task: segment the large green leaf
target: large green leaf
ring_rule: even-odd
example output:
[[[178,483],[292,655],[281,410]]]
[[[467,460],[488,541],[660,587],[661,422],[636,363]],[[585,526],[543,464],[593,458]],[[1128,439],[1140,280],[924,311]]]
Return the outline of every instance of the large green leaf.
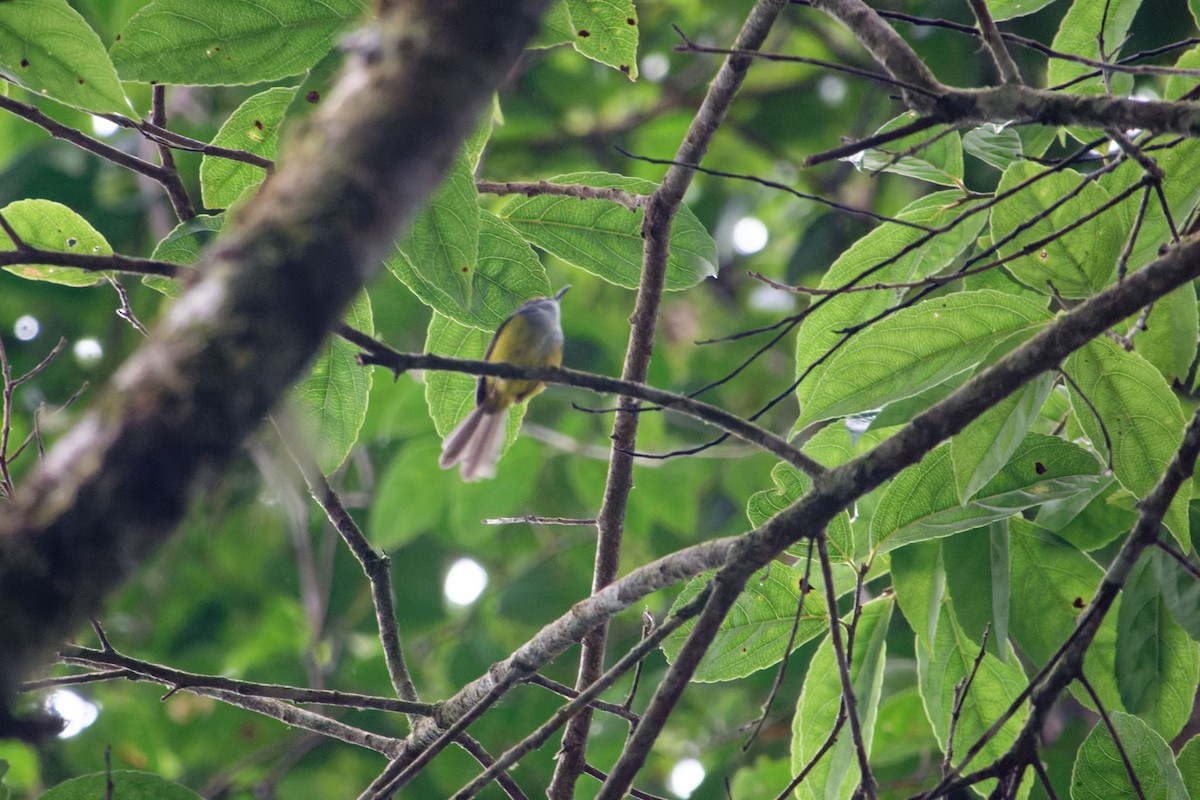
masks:
[[[643,248],[642,227],[644,212],[603,200],[543,195],[534,197],[517,197],[507,203],[498,216],[514,226],[527,241],[561,259],[614,284],[628,288],[637,288],[641,274]],[[683,206],[672,226],[665,284],[667,291],[683,290],[716,273],[719,259],[715,243],[704,227],[687,206]],[[650,181],[601,172],[579,172],[552,177],[548,181],[555,183],[620,189],[631,193],[650,195],[658,186]]]
[[[78,777],[62,782],[40,796],[40,800],[95,800],[106,796],[126,800],[199,800],[201,796],[181,785],[167,780],[155,774],[128,770],[115,770],[107,773],[94,773]]]
[[[277,141],[284,114],[296,91],[294,87],[276,87],[252,96],[240,105],[222,125],[211,144],[218,146],[247,152],[269,159],[275,158]],[[200,178],[203,204],[209,208],[218,209],[230,207],[248,190],[259,185],[265,177],[266,170],[257,166],[221,157],[204,155],[200,168]]]
[[[1107,726],[1098,721],[1080,748],[1074,765],[1071,783],[1071,800],[1121,800],[1139,798],[1146,800],[1188,800],[1189,794],[1167,743],[1138,717],[1117,711],[1109,711],[1109,717],[1140,786],[1140,793],[1133,788],[1124,759],[1119,751]]]
[[[987,0],[987,6],[994,20],[1000,21],[1031,14],[1055,1],[1053,0]]]
[[[740,678],[777,663],[783,658],[795,619],[804,571],[801,565],[790,568],[773,563],[766,571],[751,578],[700,662],[693,679],[699,682],[717,682]],[[824,600],[822,584],[817,576],[810,576],[810,587],[804,592],[803,609],[793,648],[818,636],[828,628],[828,612]],[[695,623],[691,619],[663,641],[662,648],[669,662],[674,662]],[[711,578],[711,573],[690,580],[671,607],[678,608],[698,595]]]
[[[1185,419],[1179,403],[1158,370],[1138,355],[1127,351],[1107,337],[1099,337],[1069,357],[1064,368],[1079,388],[1071,387],[1070,394],[1075,415],[1095,448],[1103,453],[1106,432],[1111,443],[1113,472],[1122,485],[1141,499],[1156,485],[1181,442]],[[1190,549],[1186,492],[1180,492],[1170,506],[1164,522],[1185,550]]]
[[[916,640],[920,692],[936,737],[943,747],[950,739],[950,729],[957,693],[962,690],[980,655],[981,647],[976,637],[967,635],[960,626],[952,607],[946,607],[940,615],[932,647],[919,635]],[[972,680],[962,696],[961,711],[954,728],[953,751],[959,754],[966,752],[997,721],[1020,694],[1027,684],[1026,676],[1016,661],[1002,662],[990,653],[984,653]],[[1015,740],[1028,714],[1028,705],[1026,701],[979,752],[980,764],[993,761],[1006,751]],[[979,788],[987,789],[987,782]]]
[[[1075,0],[1060,24],[1051,46],[1056,51],[1100,61],[1112,61],[1125,41],[1131,23],[1141,4],[1141,0]],[[1064,59],[1051,59],[1048,68],[1047,83],[1052,86],[1067,82],[1083,74],[1096,71],[1091,67]],[[1104,88],[1102,79],[1098,76],[1083,82],[1074,84],[1069,91],[1101,93]],[[1100,49],[1099,33],[1103,36],[1104,53]]]
[[[865,172],[890,172],[941,185],[962,186],[963,166],[961,137],[957,131],[947,132],[938,125],[931,129],[919,132],[888,143],[887,149],[866,149],[846,159]],[[907,112],[888,121],[876,131],[876,135],[889,132],[915,121],[918,115],[914,112]]]
[[[341,466],[356,442],[365,418],[373,371],[359,365],[357,360],[358,348],[337,336],[331,334],[322,348],[308,377],[296,387],[299,405],[312,425],[318,463],[324,473],[329,474]],[[364,291],[345,314],[345,323],[371,336],[375,330],[369,296]]]
[[[793,774],[804,768],[823,745],[833,729],[841,703],[842,690],[836,658],[830,638],[826,637],[819,646],[810,663],[792,721],[791,763]],[[886,635],[894,605],[890,597],[881,597],[863,605],[855,636],[855,644],[850,665],[850,676],[858,704],[858,712],[865,745],[870,752],[881,694],[883,674],[887,656]],[[849,726],[845,725],[832,749],[822,758],[795,791],[798,800],[848,800],[858,786],[860,774]]]
[[[398,247],[386,260],[386,266],[425,303],[440,313],[466,325],[485,326],[476,322],[468,311],[472,307],[475,284],[473,271],[479,259],[481,220],[475,183],[467,154],[460,153],[443,182],[414,221]]]
[[[879,502],[871,526],[871,544],[876,551],[885,552],[912,542],[941,537],[982,526],[1051,500],[1072,495],[1095,482],[1100,466],[1086,450],[1059,438],[1032,433],[1027,435],[1007,464],[966,504],[960,503],[955,487],[949,445],[943,445],[931,452],[919,463],[904,470],[895,477]]]
[[[1181,773],[1188,797],[1193,798],[1200,797],[1200,735],[1191,737],[1183,747],[1176,758],[1176,765]]]
[[[890,555],[893,590],[902,613],[917,636],[929,645],[935,637],[946,591],[946,573],[940,540],[917,542],[894,551]]]
[[[1154,583],[1160,589],[1162,600],[1174,615],[1176,620],[1193,640],[1200,641],[1200,581],[1166,553],[1156,549],[1152,549],[1141,557],[1150,561],[1154,568]]]
[[[0,210],[5,219],[24,243],[35,248],[58,252],[68,252],[99,256],[111,255],[113,251],[104,237],[83,218],[66,206],[49,200],[32,199],[15,201]],[[6,271],[27,279],[76,287],[91,286],[105,281],[104,273],[69,267],[53,266],[42,264],[18,264],[4,267]],[[0,229],[0,250],[15,250],[12,239]]]
[[[1011,631],[1015,642],[1038,670],[1046,664],[1075,628],[1077,618],[1090,602],[1103,577],[1103,569],[1089,557],[1053,534],[1016,517],[1009,521],[1011,562]],[[1084,658],[1084,672],[1107,710],[1124,709],[1115,678],[1116,622],[1121,601],[1119,597],[1114,607],[1106,616]],[[1070,690],[1083,704],[1094,707],[1085,691],[1076,682]]]
[[[131,110],[112,63],[100,39],[81,15],[64,0],[8,0],[0,4],[0,68],[6,75],[31,91],[92,112],[130,114]]]
[[[200,85],[252,84],[299,74],[318,62],[332,48],[337,34],[363,15],[369,4],[364,0],[207,0],[203,4],[188,0],[156,0],[134,14],[109,52],[123,80],[171,84]]]
[[[917,228],[895,223],[884,223],[854,243],[824,273],[818,288],[835,290],[862,276],[859,284],[906,282],[940,272],[960,253],[973,244],[985,219],[981,212],[970,217],[947,233],[933,236]],[[872,318],[899,302],[896,292],[879,290],[847,293],[821,299],[801,325],[797,340],[796,359],[798,377],[842,339],[841,329]],[[926,227],[941,227],[951,224],[965,212],[960,193],[948,191],[928,195],[910,204],[897,215],[899,220]],[[806,379],[797,389],[802,406],[811,391]],[[890,259],[895,261],[878,269],[874,268]]]
[[[1190,716],[1200,674],[1200,645],[1190,639],[1163,602],[1154,566],[1149,558],[1143,557],[1135,566],[1122,589],[1122,601],[1117,627],[1116,678],[1126,709],[1139,717],[1168,741],[1178,734]]]
[[[1006,397],[972,422],[951,440],[950,449],[956,487],[960,500],[965,503],[997,473],[1017,450],[1054,386],[1055,376],[1046,372]]]
[[[1036,302],[990,289],[937,297],[899,311],[861,331],[838,350],[800,386],[801,412],[795,427],[803,427],[815,421],[870,410],[938,384],[982,361],[993,349],[1011,345],[1034,334],[1052,318],[1048,311]]]
[[[1008,259],[1005,266],[1022,283],[1040,292],[1051,293],[1050,283],[1061,296],[1069,298],[1089,297],[1107,286],[1115,275],[1115,265],[1126,231],[1113,221],[1114,211],[1095,218],[1061,235],[1062,229],[1094,211],[1109,200],[1109,192],[1096,183],[1089,181],[1082,191],[1047,214],[1049,208],[1088,178],[1071,170],[1062,170],[1046,176],[995,206],[991,214],[991,236],[996,243],[1015,233],[1014,238],[1000,246],[999,254]],[[1006,192],[1046,169],[1031,162],[1022,160],[1006,169],[996,192]],[[1031,253],[1014,257],[1021,249],[1059,233],[1053,241],[1042,244]]]
[[[1200,140],[1186,139],[1152,151],[1154,158],[1164,173],[1162,190],[1177,230],[1200,201]],[[1129,270],[1139,269],[1156,257],[1162,246],[1171,240],[1172,234],[1161,203],[1152,189],[1150,200],[1147,204],[1141,229],[1132,249],[1127,264]],[[1129,159],[1114,171],[1100,179],[1101,184],[1113,197],[1144,178],[1144,172],[1134,159]],[[1131,227],[1141,196],[1136,192],[1118,207],[1121,221],[1116,225],[1123,239]],[[1189,68],[1196,68],[1198,64],[1192,63]]]
[[[1196,354],[1200,325],[1195,290],[1192,284],[1188,283],[1156,301],[1146,321],[1146,329],[1135,332],[1133,338],[1134,350],[1158,369],[1168,383],[1184,383]]]
[[[638,40],[637,14],[632,0],[564,0],[570,23],[570,42],[578,52],[589,58],[617,69],[633,80],[637,78],[637,65],[636,61]]]

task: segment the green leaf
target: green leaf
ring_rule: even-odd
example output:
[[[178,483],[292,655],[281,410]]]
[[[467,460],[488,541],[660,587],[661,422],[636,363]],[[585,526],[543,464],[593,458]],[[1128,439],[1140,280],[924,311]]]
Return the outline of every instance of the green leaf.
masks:
[[[632,0],[564,0],[570,23],[570,41],[577,51],[586,57],[614,68],[624,73],[633,81],[638,76],[636,59],[638,39],[637,16]]]
[[[1060,24],[1051,46],[1056,51],[1100,61],[1109,61],[1115,59],[1126,38],[1131,23],[1142,0],[1075,0]],[[1088,66],[1063,59],[1051,59],[1048,69],[1047,84],[1056,86],[1095,70]],[[1071,86],[1068,90],[1074,92],[1103,93],[1104,85],[1100,76]],[[1097,35],[1102,32],[1105,52],[1101,52]]]
[[[61,102],[97,113],[131,114],[131,110],[112,63],[100,39],[81,15],[64,0],[9,0],[0,4],[0,71],[34,93],[47,95]]]
[[[210,0],[200,5],[190,0],[155,0],[132,17],[109,52],[123,80],[188,85],[229,85],[257,83],[299,74],[318,62],[331,49],[338,34],[362,16],[367,9],[366,0]]]
[[[459,154],[442,184],[413,223],[396,250],[386,260],[386,266],[425,303],[440,313],[466,325],[476,324],[466,310],[472,307],[474,289],[473,270],[479,259],[481,219],[474,179],[466,154]]]
[[[1200,336],[1200,317],[1197,310],[1196,293],[1193,284],[1189,283],[1156,300],[1146,322],[1146,329],[1135,332],[1133,338],[1134,350],[1156,367],[1168,383],[1184,383],[1197,350],[1197,341]]]
[[[1183,747],[1176,758],[1176,765],[1181,773],[1188,797],[1193,798],[1200,797],[1200,736],[1193,736]]]
[[[1122,590],[1122,602],[1117,624],[1116,675],[1119,690],[1127,710],[1140,718],[1165,739],[1171,739],[1179,733],[1190,716],[1200,674],[1200,648],[1174,619],[1163,601],[1153,563],[1144,556],[1135,565]]]
[[[1092,487],[1074,496],[1051,502],[1042,506],[1037,515],[1038,526],[1050,531],[1082,550],[1089,551],[1102,547],[1129,530],[1136,521],[1137,515],[1122,503],[1122,499],[1133,501],[1127,490],[1122,489],[1115,478],[1104,478]]]
[[[216,146],[248,152],[261,157],[271,159],[275,157],[278,135],[285,111],[295,95],[296,87],[276,87],[250,97],[236,109],[221,127],[211,143]],[[247,191],[259,185],[267,175],[264,168],[221,157],[204,155],[200,167],[200,178],[203,204],[207,207],[217,209],[230,207]]]
[[[1001,469],[1018,448],[1053,388],[1056,376],[1044,373],[1008,396],[977,418],[950,441],[950,452],[959,499],[965,503]]]
[[[704,683],[733,680],[776,664],[784,657],[799,601],[804,568],[800,565],[789,568],[777,563],[749,580],[738,601],[723,622],[696,670],[693,680]],[[792,649],[818,636],[828,629],[829,619],[820,580],[810,575],[811,586],[804,594],[802,615]],[[694,620],[689,620],[663,641],[661,647],[669,662],[674,662],[694,625]],[[691,579],[671,606],[673,611],[699,594],[713,575],[709,573]]]
[[[836,659],[831,640],[827,637],[819,646],[810,663],[792,721],[791,763],[793,773],[797,773],[808,764],[825,742],[834,727],[840,705],[842,691]],[[858,701],[858,711],[865,746],[870,754],[881,693],[883,673],[887,655],[886,634],[894,607],[891,598],[885,596],[864,604],[855,635],[855,643],[850,666],[851,681]],[[858,786],[860,773],[848,724],[844,725],[835,745],[816,765],[794,793],[799,800],[848,800]]]
[[[1010,650],[1009,633],[1011,609],[1011,560],[1008,523],[1007,520],[989,523],[990,569],[992,580],[992,603],[993,639],[998,657],[1003,661],[1008,661]]]
[[[1145,800],[1185,800],[1189,797],[1183,779],[1166,742],[1138,717],[1110,709],[1109,717],[1140,786]],[[1120,800],[1138,798],[1139,794],[1132,786],[1127,769],[1107,726],[1101,721],[1096,724],[1079,749],[1071,780],[1071,800]]]
[[[476,405],[476,378],[462,373],[448,372],[427,372],[425,391],[426,403],[438,434],[444,438]],[[457,322],[435,311],[429,325],[426,341],[426,352],[465,359],[483,359],[491,338],[490,333]],[[516,437],[527,407],[527,402],[510,407],[506,431],[505,450]]]
[[[1163,99],[1170,101],[1178,100],[1197,85],[1197,78],[1193,76],[1172,75],[1167,78],[1166,86],[1163,92]],[[1188,69],[1192,70],[1200,68],[1200,45],[1184,52],[1172,66],[1177,69]],[[1200,3],[1196,0],[1192,0],[1190,4],[1194,16]]]
[[[1154,158],[1166,177],[1161,186],[1176,227],[1189,215],[1200,201],[1200,142],[1190,138],[1168,148],[1153,151]],[[1144,266],[1157,256],[1161,247],[1172,239],[1171,230],[1159,200],[1152,190],[1138,238],[1129,256],[1127,268],[1132,271]],[[1113,197],[1144,178],[1144,172],[1132,158],[1129,163],[1124,163],[1113,172],[1100,178],[1101,184]],[[1120,229],[1123,239],[1132,226],[1134,215],[1140,201],[1140,193],[1136,192],[1117,207],[1123,221],[1112,223]]]
[[[52,201],[35,199],[14,201],[0,211],[22,241],[31,247],[56,252],[68,252],[100,256],[110,256],[113,251],[103,236],[83,218],[66,206]],[[104,273],[76,268],[35,264],[17,264],[3,267],[5,270],[26,279],[76,287],[91,286],[105,281]],[[0,250],[15,250],[12,239],[0,229]]]
[[[593,199],[584,200],[543,194],[536,197],[516,197],[504,206],[499,216],[515,227],[527,241],[569,263],[614,284],[628,288],[637,288],[641,274],[643,247],[642,228],[644,210],[633,211],[609,201]],[[716,275],[719,260],[715,242],[689,208],[683,205],[672,226],[665,284],[666,291],[676,291],[688,288],[705,278]],[[553,183],[620,189],[631,193],[650,195],[658,186],[652,182],[603,172],[581,172],[556,176],[548,180]]]
[[[771,478],[776,488],[752,494],[747,504],[747,515],[753,527],[759,527],[772,517],[792,504],[811,488],[812,480],[787,462],[780,462],[772,469]],[[853,444],[845,425],[829,425],[812,437],[801,449],[824,466],[831,468],[847,462],[882,441],[886,434],[874,431],[864,434]],[[842,511],[826,527],[832,561],[853,564],[856,555],[848,512]],[[803,542],[788,551],[797,556],[808,549]]]
[[[497,329],[512,312],[528,299],[551,294],[551,287],[544,267],[534,251],[509,225],[487,211],[479,211],[478,259],[471,279],[470,301],[467,307],[448,302],[445,296],[425,291],[431,282],[423,282],[415,270],[407,273],[406,284],[421,289],[415,292],[423,299],[430,298],[436,311],[461,323],[487,330]],[[425,270],[425,274],[431,274],[432,270]],[[389,260],[389,267],[395,263]]]
[[[1112,446],[1111,458],[1114,474],[1124,487],[1141,500],[1156,485],[1181,442],[1185,420],[1179,402],[1157,370],[1137,354],[1128,352],[1107,337],[1099,337],[1071,355],[1064,367],[1079,388],[1070,387],[1070,395],[1075,414],[1094,447],[1103,453],[1106,429]],[[1164,521],[1184,550],[1190,549],[1187,506],[1187,492],[1182,492],[1171,504]]]
[[[1060,295],[1069,298],[1089,297],[1106,287],[1113,279],[1116,259],[1122,246],[1126,230],[1113,222],[1113,212],[1109,211],[1065,233],[1061,231],[1109,201],[1110,193],[1095,182],[1088,182],[1080,192],[1048,213],[1048,209],[1089,179],[1073,170],[1063,170],[1046,176],[995,206],[991,214],[991,234],[995,242],[1014,236],[998,248],[1007,269],[1022,283],[1040,292],[1051,293],[1049,281]],[[996,193],[1006,192],[1046,170],[1032,162],[1021,161],[1005,169]],[[1039,245],[1033,252],[1017,256],[1023,249],[1056,234],[1054,240]]]
[[[969,154],[1002,171],[1023,158],[1022,142],[1018,133],[1006,125],[987,122],[966,132],[962,138],[962,148]]]
[[[973,244],[984,221],[982,214],[974,214],[945,234],[933,236],[919,229],[895,223],[884,223],[857,241],[832,264],[822,277],[819,289],[838,289],[863,275],[858,284],[906,282],[940,272],[960,253]],[[844,337],[839,330],[875,317],[898,302],[895,292],[863,291],[829,296],[818,301],[800,327],[796,352],[797,376],[801,376]],[[897,218],[913,224],[928,227],[943,227],[953,223],[965,214],[960,192],[945,191],[932,194],[911,203],[898,214]],[[802,408],[812,391],[807,379],[796,389]],[[894,262],[876,269],[891,258]]]
[[[979,492],[972,502],[961,504],[955,490],[949,445],[943,445],[931,452],[919,463],[904,470],[895,477],[880,501],[871,524],[871,543],[878,552],[885,552],[915,541],[942,537],[988,524],[1048,501],[1072,495],[1095,482],[1100,466],[1086,450],[1059,438],[1031,433],[1022,442],[1010,460]]]
[[[198,215],[189,220],[182,222],[157,244],[151,256],[152,259],[184,265],[191,265],[197,262],[203,250],[216,239],[217,235],[222,228],[225,218],[223,214],[216,215]],[[175,279],[152,275],[147,275],[142,277],[142,283],[170,297],[178,297],[182,292],[179,282]]]
[[[988,9],[995,21],[1001,21],[1031,14],[1055,1],[1053,0],[987,0]]]
[[[200,795],[183,786],[151,773],[125,770],[113,770],[111,774],[95,773],[78,777],[62,782],[40,796],[40,800],[93,800],[106,796],[108,782],[111,777],[112,790],[110,796],[124,800],[200,800]]]
[[[954,708],[956,688],[971,674],[981,649],[976,636],[965,633],[959,625],[952,607],[942,609],[931,648],[920,636],[916,641],[920,693],[936,737],[943,748],[950,737],[950,726]],[[1002,662],[989,653],[984,653],[972,680],[962,697],[961,712],[954,729],[953,749],[954,753],[965,753],[998,720],[1026,687],[1027,679],[1017,661]],[[984,746],[979,755],[980,763],[988,763],[1002,755],[1014,742],[1028,714],[1028,702],[1023,702],[1019,709]],[[989,784],[985,782],[980,788],[985,794]]]
[[[307,379],[296,387],[299,405],[312,424],[318,464],[326,475],[335,471],[346,459],[357,440],[365,418],[372,377],[372,370],[359,365],[357,360],[358,348],[336,335],[329,335]],[[370,336],[375,332],[369,296],[364,291],[344,316],[344,322]]]
[[[936,634],[946,589],[946,572],[943,559],[943,550],[940,541],[931,540],[914,543],[906,547],[895,550],[890,554],[893,589],[902,613],[917,636],[928,644],[932,642]]]
[[[863,330],[831,354],[830,358],[800,387],[801,411],[796,427],[800,428],[819,420],[870,410],[936,385],[982,361],[992,350],[1013,344],[1036,333],[1052,318],[1048,311],[1036,302],[991,290],[980,290],[937,297],[898,311]]]
[[[1011,561],[1011,631],[1014,639],[1037,670],[1046,664],[1075,628],[1076,620],[1091,600],[1103,577],[1103,570],[1089,557],[1054,535],[1014,516],[1009,522]],[[1102,624],[1084,658],[1084,672],[1108,711],[1124,709],[1115,679],[1116,621],[1121,601],[1119,597]],[[1071,686],[1072,693],[1089,708],[1094,707],[1084,690],[1076,683]]]
[[[843,159],[852,163],[859,170],[873,173],[880,171],[899,174],[936,184],[961,187],[963,175],[962,146],[960,134],[956,131],[947,132],[939,126],[888,143],[887,149],[869,149]],[[888,121],[876,131],[876,135],[892,131],[917,120],[916,112],[908,112]],[[911,155],[899,155],[914,151]]]
[[[384,551],[394,550],[407,544],[423,533],[440,528],[448,510],[447,497],[454,491],[453,484],[459,481],[457,474],[437,469],[441,443],[432,437],[426,436],[406,440],[384,470],[376,489],[377,499],[371,505],[368,522],[367,535],[372,545]]]
[[[566,0],[554,0],[547,9],[542,18],[539,32],[529,46],[532,49],[544,49],[571,42],[574,38],[570,12]]]
[[[1172,612],[1176,620],[1193,640],[1200,641],[1200,581],[1166,553],[1157,549],[1152,549],[1141,558],[1149,559],[1154,568],[1154,582],[1160,589],[1163,601]]]

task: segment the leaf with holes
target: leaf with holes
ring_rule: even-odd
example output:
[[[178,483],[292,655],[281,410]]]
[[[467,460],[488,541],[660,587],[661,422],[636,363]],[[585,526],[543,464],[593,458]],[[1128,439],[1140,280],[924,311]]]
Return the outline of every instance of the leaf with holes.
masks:
[[[240,105],[222,125],[212,142],[215,146],[247,152],[268,159],[275,158],[277,141],[284,114],[296,91],[294,87],[276,87],[252,96]],[[218,209],[231,207],[245,192],[258,186],[265,178],[266,170],[261,167],[221,157],[204,155],[200,167],[200,178],[203,204],[209,208]]]
[[[338,35],[363,16],[368,8],[367,0],[207,0],[203,4],[187,0],[155,0],[141,9],[129,21],[109,51],[122,80],[187,85],[230,85],[259,83],[299,74],[318,62],[333,46]]]
[[[131,110],[112,63],[100,39],[83,17],[64,0],[9,0],[0,4],[0,68],[8,77],[36,94],[44,94],[61,102],[97,113],[115,113],[129,115]]]
[[[930,452],[921,462],[900,472],[888,487],[880,501],[871,523],[871,542],[876,551],[885,552],[912,542],[942,537],[988,524],[1052,500],[1073,495],[1097,481],[1100,465],[1090,453],[1078,446],[1056,437],[1029,433],[1006,464],[967,504],[960,503],[955,485],[950,445],[943,445]]]
[[[1115,274],[1115,263],[1127,231],[1113,221],[1114,212],[1110,211],[1066,232],[1065,228],[1094,212],[1110,199],[1109,192],[1085,176],[1071,170],[1062,170],[1045,176],[997,204],[991,212],[991,234],[1008,269],[1021,283],[1040,292],[1051,294],[1051,287],[1065,298],[1087,298],[1108,286]],[[1006,169],[996,193],[1008,192],[1023,182],[1044,173],[1045,168],[1023,160]],[[1064,202],[1059,203],[1071,193],[1076,193]]]
[[[66,206],[51,200],[18,200],[1,209],[0,213],[26,245],[43,250],[99,256],[111,255],[113,251],[103,236],[84,219]],[[91,286],[105,281],[104,273],[77,268],[38,264],[16,264],[3,267],[7,271],[27,279],[77,287]],[[16,250],[12,240],[4,231],[0,230],[0,250]]]

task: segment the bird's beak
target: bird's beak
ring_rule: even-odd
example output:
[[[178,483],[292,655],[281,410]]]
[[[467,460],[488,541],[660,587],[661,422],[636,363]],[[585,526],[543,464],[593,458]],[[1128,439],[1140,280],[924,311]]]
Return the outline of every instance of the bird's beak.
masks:
[[[560,300],[565,293],[572,287],[568,284],[563,286],[558,292],[553,295],[553,299],[556,301]]]

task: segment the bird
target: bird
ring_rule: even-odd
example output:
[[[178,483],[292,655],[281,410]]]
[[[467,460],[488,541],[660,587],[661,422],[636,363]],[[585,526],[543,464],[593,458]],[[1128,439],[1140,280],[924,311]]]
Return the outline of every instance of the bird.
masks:
[[[539,381],[480,376],[477,383],[476,406],[444,440],[439,465],[443,470],[459,464],[462,480],[469,482],[494,477],[505,433],[508,408],[525,401],[544,390],[545,384]],[[533,298],[516,309],[497,329],[483,359],[489,362],[503,362],[523,366],[558,367],[562,362],[563,339],[560,318],[560,300],[571,286],[567,284],[552,296]]]

